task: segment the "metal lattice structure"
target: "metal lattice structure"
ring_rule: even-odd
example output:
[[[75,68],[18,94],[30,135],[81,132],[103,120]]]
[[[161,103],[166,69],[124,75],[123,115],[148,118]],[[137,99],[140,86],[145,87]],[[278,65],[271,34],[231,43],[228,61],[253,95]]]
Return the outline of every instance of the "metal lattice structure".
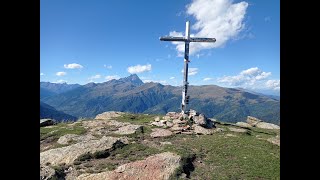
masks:
[[[188,86],[188,63],[190,62],[189,59],[189,46],[190,42],[214,42],[217,40],[214,38],[202,38],[190,37],[190,28],[189,21],[187,21],[186,24],[185,37],[172,37],[170,36],[160,37],[161,42],[162,41],[180,41],[185,42],[185,46],[184,63],[184,78],[183,82],[182,99],[181,108],[182,114],[186,113],[187,109],[186,105],[188,104],[189,100],[189,96],[187,96]]]

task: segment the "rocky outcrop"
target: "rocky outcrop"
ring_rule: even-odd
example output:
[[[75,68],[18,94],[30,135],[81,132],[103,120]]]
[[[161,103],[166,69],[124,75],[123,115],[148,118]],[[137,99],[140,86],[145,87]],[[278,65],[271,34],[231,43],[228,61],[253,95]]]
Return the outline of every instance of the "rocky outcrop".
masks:
[[[113,133],[117,134],[124,135],[132,134],[137,132],[141,132],[143,127],[144,126],[138,125],[130,125],[132,124],[121,127],[116,131]]]
[[[273,144],[280,146],[280,136],[278,135],[275,137],[274,137],[267,139],[267,141],[272,143]]]
[[[169,179],[170,175],[172,175],[179,166],[180,156],[170,152],[167,152],[148,157],[144,160],[134,162],[126,164],[120,166],[116,169],[112,171],[108,171],[100,173],[92,174],[85,173],[77,177],[77,180],[99,180],[103,179],[114,180],[153,180],[165,180]]]
[[[253,126],[249,124],[244,122],[237,122],[236,125],[241,127],[250,128]]]
[[[196,125],[196,124],[192,126],[195,134],[204,135],[210,135],[214,133],[214,129],[207,129],[199,125]]]
[[[40,119],[40,127],[48,126],[56,124],[55,120],[51,119]]]
[[[84,142],[94,139],[95,139],[97,138],[91,135],[92,134],[83,135],[79,136],[81,135],[69,134],[65,134],[67,135],[62,136],[58,139],[57,143],[61,144],[66,145],[73,141],[78,142]]]
[[[254,127],[265,129],[280,129],[280,126],[270,123],[263,122],[263,121],[257,118],[250,116],[248,116],[247,119],[247,123]]]
[[[51,149],[40,153],[40,164],[43,165],[49,163],[52,165],[56,165],[64,163],[67,165],[73,163],[75,159],[77,159],[79,156],[89,152],[92,153],[99,151],[107,150],[112,148],[114,144],[119,143],[128,144],[128,140],[125,138],[107,137],[103,136],[101,139],[97,140],[90,140],[85,142],[81,142],[64,147],[61,148]]]
[[[40,180],[48,180],[52,179],[55,174],[55,170],[53,168],[46,166],[40,166]]]
[[[270,123],[262,122],[260,122],[256,124],[256,127],[266,129],[280,129],[280,126]]]
[[[95,118],[96,119],[102,119],[107,120],[105,119],[110,119],[121,116],[122,115],[126,113],[122,112],[112,111],[108,111],[97,115]]]
[[[154,138],[160,137],[164,137],[171,136],[173,133],[170,131],[165,129],[156,128],[152,129],[153,132],[149,135]]]

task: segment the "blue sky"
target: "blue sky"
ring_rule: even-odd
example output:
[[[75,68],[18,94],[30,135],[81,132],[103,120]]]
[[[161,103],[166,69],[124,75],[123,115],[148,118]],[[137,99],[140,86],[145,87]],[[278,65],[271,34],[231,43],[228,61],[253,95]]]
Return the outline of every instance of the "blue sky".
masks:
[[[139,0],[134,1],[128,0],[40,0],[40,81],[61,82],[84,84],[91,82],[104,82],[113,78],[117,79],[135,73],[145,82],[153,81],[178,86],[182,84],[183,54],[183,45],[160,41],[158,37],[169,35],[184,35],[186,21],[190,20],[191,34],[196,36],[217,38],[217,42],[212,44],[190,43],[190,64],[189,83],[193,85],[213,84],[226,87],[241,87],[257,91],[279,94],[280,86],[280,4],[278,0],[261,1],[257,0],[234,1],[228,0],[175,0],[159,0],[155,1]]]

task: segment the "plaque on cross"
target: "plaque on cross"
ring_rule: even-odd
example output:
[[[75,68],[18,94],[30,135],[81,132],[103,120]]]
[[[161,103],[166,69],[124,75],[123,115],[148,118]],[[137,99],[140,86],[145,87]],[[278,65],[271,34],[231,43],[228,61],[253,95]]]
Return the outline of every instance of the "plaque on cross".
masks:
[[[189,96],[187,96],[188,84],[188,63],[190,62],[189,59],[189,43],[192,42],[214,42],[217,40],[214,38],[204,38],[190,37],[190,30],[189,21],[187,21],[186,24],[185,37],[172,37],[170,36],[160,37],[161,42],[162,41],[180,41],[185,42],[184,64],[184,78],[183,82],[182,99],[181,108],[182,114],[185,114],[187,111],[186,104],[188,104],[189,100]]]

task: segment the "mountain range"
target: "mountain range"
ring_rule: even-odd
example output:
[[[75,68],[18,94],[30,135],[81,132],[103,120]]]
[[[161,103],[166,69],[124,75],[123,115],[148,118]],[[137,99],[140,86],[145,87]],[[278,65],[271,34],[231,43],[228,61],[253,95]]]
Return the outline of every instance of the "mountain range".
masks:
[[[180,112],[181,96],[182,88],[169,85],[163,85],[159,83],[143,83],[137,75],[133,74],[128,77],[112,80],[102,83],[89,83],[85,85],[74,84],[70,85],[65,83],[60,84],[45,82],[40,82],[40,95],[41,101],[64,113],[77,117],[93,117],[100,113],[107,111],[119,111],[135,113],[162,114],[172,111]],[[249,92],[243,89],[230,88],[226,88],[214,85],[204,85],[200,86],[189,86],[188,92],[190,96],[190,102],[188,107],[204,114],[209,117],[226,122],[232,122],[245,121],[248,115],[253,116],[268,122],[276,124],[280,124],[280,100],[264,95],[257,93]]]

